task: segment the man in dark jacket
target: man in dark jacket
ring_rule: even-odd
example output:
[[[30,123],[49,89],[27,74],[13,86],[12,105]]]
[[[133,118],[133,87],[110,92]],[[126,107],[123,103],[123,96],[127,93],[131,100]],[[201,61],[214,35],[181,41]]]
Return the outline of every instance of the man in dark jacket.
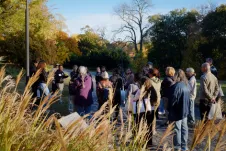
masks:
[[[67,76],[69,75],[66,75],[63,71],[63,66],[61,65],[60,64],[59,68],[55,73],[55,82],[57,87],[60,91],[60,94],[62,94],[64,87],[64,79],[69,77]],[[62,101],[61,98],[60,101]]]
[[[174,129],[175,133],[173,141],[174,143],[174,150],[177,151],[181,150],[182,151],[186,151],[188,150],[187,146],[188,136],[188,131],[187,118],[189,111],[189,107],[190,91],[188,85],[188,81],[183,70],[180,70],[176,73],[175,78],[176,84],[171,87],[171,94],[169,97],[168,107],[169,115],[168,117],[170,122],[175,122],[175,126]]]
[[[30,68],[30,77],[31,77],[36,73],[38,64],[38,60],[33,60],[31,65]],[[32,98],[33,98],[37,97],[37,93],[38,83],[37,80],[32,86],[32,91],[33,93]]]

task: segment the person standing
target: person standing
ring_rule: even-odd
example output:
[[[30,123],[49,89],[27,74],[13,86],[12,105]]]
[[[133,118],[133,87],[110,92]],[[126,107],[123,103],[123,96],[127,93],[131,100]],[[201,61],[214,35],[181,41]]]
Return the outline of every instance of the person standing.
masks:
[[[30,68],[30,76],[31,78],[34,74],[35,76],[36,70],[37,72],[38,61],[37,60],[33,60]],[[33,92],[32,98],[33,98],[37,97],[37,93],[38,83],[37,80],[32,86],[32,94]]]
[[[160,75],[159,71],[155,68],[151,68],[150,70],[149,68],[149,79],[150,77],[151,84],[153,87],[155,91],[156,95],[157,94],[156,98],[157,96],[156,104],[152,107],[154,107],[155,114],[153,124],[153,134],[155,135],[157,133],[156,130],[156,118],[158,118],[158,108],[160,104],[161,96],[160,92],[161,90],[161,84]],[[152,94],[154,94],[153,91]],[[153,96],[154,95],[150,96],[153,97]]]
[[[101,74],[102,73],[100,67],[97,67],[96,71],[95,80],[96,80],[96,84],[98,84],[101,80],[102,79]]]
[[[71,114],[72,113],[74,112],[74,108],[73,101],[75,97],[75,87],[74,83],[75,81],[78,77],[78,66],[76,65],[74,65],[71,73],[70,74],[69,88],[68,86],[69,90],[69,95],[68,110]]]
[[[129,69],[131,68],[127,69],[126,73],[125,82],[125,89],[127,90],[130,84],[132,84],[134,81],[134,75],[131,69]]]
[[[190,96],[189,107],[188,122],[189,123],[193,125],[195,124],[195,102],[197,91],[197,85],[195,76],[196,76],[195,72],[193,68],[187,68],[186,70],[186,74],[189,81],[188,80],[190,91]]]
[[[202,69],[203,75],[201,76],[200,83],[200,102],[199,106],[201,115],[201,119],[203,120],[205,115],[208,116],[212,104],[213,104],[217,102],[217,98],[219,93],[219,88],[218,81],[214,74],[211,73],[211,68],[209,63],[203,63],[202,66],[201,71]]]
[[[74,107],[75,111],[81,116],[91,113],[91,105],[93,104],[92,89],[92,79],[88,74],[87,76],[87,71],[86,67],[82,66],[80,66],[79,69],[79,76],[75,81],[75,92]]]
[[[113,88],[115,91],[113,99],[113,107],[116,106],[115,113],[115,117],[114,121],[115,120],[118,118],[119,112],[121,101],[121,90],[123,90],[123,80],[121,76],[120,75],[120,71],[119,69],[115,69],[113,72],[113,74],[110,79],[111,83],[112,81]]]
[[[50,93],[49,89],[47,84],[48,74],[45,69],[46,67],[46,62],[42,60],[38,63],[37,70],[38,71],[40,71],[40,73],[39,77],[37,81],[38,86],[37,91],[37,101],[34,103],[37,105],[39,105],[42,97],[44,96],[44,97],[49,95]]]
[[[161,94],[162,98],[160,106],[160,110],[159,114],[165,114],[165,110],[167,107],[168,98],[170,93],[170,89],[173,84],[174,86],[175,80],[174,82],[175,69],[172,67],[167,67],[165,72],[166,76],[162,82],[161,85]]]
[[[60,65],[58,69],[55,73],[55,81],[56,85],[59,90],[61,95],[62,95],[62,94],[64,87],[64,79],[68,78],[68,75],[65,74],[63,70],[63,65]],[[60,102],[62,102],[62,100],[60,97]]]
[[[98,109],[100,109],[103,104],[107,101],[109,100],[109,89],[112,88],[112,84],[109,80],[109,75],[106,71],[102,73],[101,76],[101,80],[98,84],[97,89],[99,96],[99,97],[98,101],[99,105]]]
[[[189,111],[190,89],[189,91],[188,81],[183,70],[180,69],[175,75],[175,81],[176,83],[171,87],[169,95],[168,104],[168,109],[169,113],[168,118],[170,122],[174,122],[174,130],[175,134],[173,139],[174,149],[176,151],[187,151],[188,149],[187,145],[188,143],[188,131],[187,118]]]
[[[56,82],[55,75],[54,77],[54,78],[52,82],[52,93],[55,93],[56,92],[58,88]],[[56,64],[52,70],[53,73],[54,71],[54,75],[56,72],[59,68],[59,64]]]
[[[76,79],[78,76],[78,66],[76,65],[74,65],[72,70],[70,74],[70,78],[72,79]]]
[[[217,69],[213,64],[213,59],[212,58],[208,58],[207,57],[206,62],[209,63],[211,72],[214,76],[215,75],[216,78],[218,78],[218,73]]]
[[[152,139],[153,134],[152,127],[154,119],[154,108],[151,107],[157,102],[152,100],[151,99],[151,94],[152,96],[151,89],[153,88],[151,84],[151,82],[147,77],[143,77],[141,80],[141,88],[137,90],[135,96],[131,98],[130,102],[131,101],[132,102],[134,118],[137,125],[138,126],[142,119],[146,121],[149,128],[149,130],[148,134],[150,138],[147,145],[150,146],[151,146],[153,142],[152,141],[153,137]],[[141,96],[142,94],[142,98]]]

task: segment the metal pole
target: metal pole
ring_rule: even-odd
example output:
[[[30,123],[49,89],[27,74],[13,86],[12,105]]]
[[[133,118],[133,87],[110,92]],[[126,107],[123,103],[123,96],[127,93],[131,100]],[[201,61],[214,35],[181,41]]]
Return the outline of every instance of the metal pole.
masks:
[[[26,72],[27,70],[26,75],[26,82],[28,82],[30,75],[30,69],[29,64],[30,66],[29,50],[29,3],[28,1],[30,0],[26,0],[26,26],[25,24],[26,28]]]

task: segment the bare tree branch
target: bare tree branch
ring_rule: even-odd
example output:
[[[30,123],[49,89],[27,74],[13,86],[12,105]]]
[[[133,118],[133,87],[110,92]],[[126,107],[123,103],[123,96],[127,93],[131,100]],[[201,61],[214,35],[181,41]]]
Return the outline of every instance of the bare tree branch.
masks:
[[[131,0],[131,4],[127,4],[125,3],[121,5],[117,8],[115,9],[115,13],[124,23],[116,33],[124,33],[129,34],[125,37],[130,39],[134,43],[134,47],[137,53],[140,52],[142,52],[143,48],[143,40],[145,36],[146,30],[149,28],[146,26],[144,26],[144,21],[145,17],[143,16],[147,15],[148,12],[150,7],[151,7],[150,2],[150,0]],[[140,48],[138,51],[138,42],[139,41]],[[140,40],[138,40],[138,38],[137,33],[139,36]]]

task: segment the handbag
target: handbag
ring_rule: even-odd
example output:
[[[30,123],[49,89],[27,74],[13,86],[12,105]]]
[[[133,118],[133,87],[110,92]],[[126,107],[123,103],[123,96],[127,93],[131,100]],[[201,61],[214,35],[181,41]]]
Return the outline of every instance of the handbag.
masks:
[[[214,119],[214,118],[220,120],[218,119],[223,119],[222,114],[221,108],[220,101],[216,103],[212,103],[211,106],[208,116],[208,118],[209,120]]]
[[[224,96],[224,92],[223,92],[221,84],[219,86],[219,96],[222,97]]]

